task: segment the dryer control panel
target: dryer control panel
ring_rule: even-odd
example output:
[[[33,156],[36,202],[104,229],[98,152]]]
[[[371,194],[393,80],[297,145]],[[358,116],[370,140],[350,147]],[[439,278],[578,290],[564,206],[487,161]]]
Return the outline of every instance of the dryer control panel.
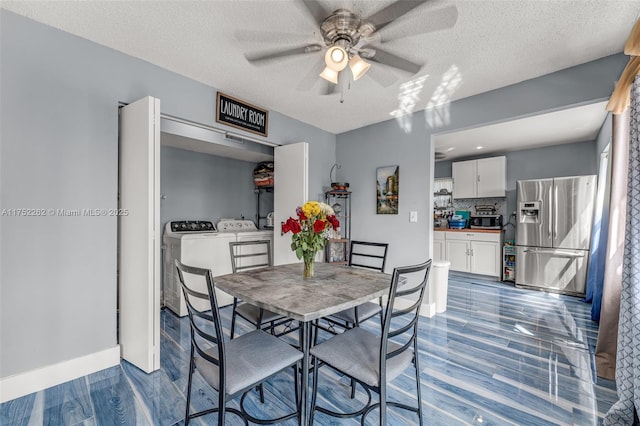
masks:
[[[170,228],[172,232],[216,232],[216,228],[212,221],[204,221],[194,220],[192,221],[188,220],[183,221],[172,221],[170,224]]]

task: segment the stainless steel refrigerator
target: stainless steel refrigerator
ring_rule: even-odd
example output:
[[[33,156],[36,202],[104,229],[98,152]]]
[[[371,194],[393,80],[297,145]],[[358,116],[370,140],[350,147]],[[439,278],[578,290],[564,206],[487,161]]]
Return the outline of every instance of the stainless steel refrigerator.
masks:
[[[565,177],[549,179],[517,181],[517,223],[516,244],[517,248],[516,267],[516,286],[535,288],[574,295],[585,295],[586,279],[596,191],[596,175],[592,176]]]

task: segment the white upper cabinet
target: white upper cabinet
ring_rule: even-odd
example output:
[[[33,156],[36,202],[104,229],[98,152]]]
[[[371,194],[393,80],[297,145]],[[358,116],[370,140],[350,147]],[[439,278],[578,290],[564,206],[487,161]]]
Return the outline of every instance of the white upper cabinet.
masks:
[[[455,199],[470,198],[505,197],[506,191],[506,157],[501,156],[474,160],[455,162],[452,163],[452,175],[454,183],[453,195]]]
[[[455,199],[466,198],[472,198],[476,197],[477,169],[477,160],[471,160],[469,161],[453,162],[452,164],[453,190],[453,196]]]
[[[477,160],[477,197],[505,197],[506,193],[506,157],[500,156],[501,157],[496,157],[481,159]]]

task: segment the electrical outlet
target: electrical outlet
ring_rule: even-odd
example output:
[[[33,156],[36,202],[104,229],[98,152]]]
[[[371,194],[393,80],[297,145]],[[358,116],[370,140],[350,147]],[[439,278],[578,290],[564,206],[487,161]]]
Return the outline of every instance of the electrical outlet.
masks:
[[[414,223],[418,221],[418,212],[416,211],[411,211],[409,221]]]

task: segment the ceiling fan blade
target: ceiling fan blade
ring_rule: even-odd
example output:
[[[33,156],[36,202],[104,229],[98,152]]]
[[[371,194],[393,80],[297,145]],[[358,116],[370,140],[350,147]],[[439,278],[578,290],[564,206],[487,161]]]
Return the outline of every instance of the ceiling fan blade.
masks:
[[[256,43],[277,43],[281,44],[285,39],[291,43],[309,43],[310,41],[314,41],[314,37],[310,39],[309,34],[303,33],[280,32],[274,31],[264,32],[266,31],[250,30],[236,30],[234,33],[236,40],[243,42]],[[317,41],[322,41],[319,37]]]
[[[322,80],[324,85],[322,89],[321,95],[332,95],[338,93],[338,87],[339,85],[334,84],[325,80]]]
[[[368,17],[363,21],[373,24],[376,30],[377,31],[383,28],[390,23],[401,16],[409,12],[415,8],[427,2],[429,0],[399,0]]]
[[[283,59],[291,56],[308,54],[317,52],[322,50],[322,46],[318,44],[312,44],[304,46],[289,49],[273,51],[263,53],[251,54],[246,54],[245,57],[249,62],[255,65],[260,65],[276,59]]]
[[[405,71],[411,74],[416,74],[420,70],[422,66],[385,51],[378,48],[374,48],[375,54],[367,59],[369,60]]]
[[[319,76],[325,66],[324,56],[321,56],[318,60],[310,69],[300,81],[296,87],[297,90],[304,91],[310,90],[317,82],[319,80],[323,80]]]
[[[305,6],[308,12],[314,20],[319,26],[324,20],[326,18],[330,15],[331,11],[327,11],[324,7],[320,5],[318,1],[310,0],[302,0],[302,2]]]
[[[394,84],[398,79],[392,72],[387,69],[383,67],[374,67],[376,66],[370,68],[366,75],[370,77],[375,81],[381,86],[386,88]]]
[[[444,8],[437,10],[428,13],[426,17],[420,17],[420,21],[413,25],[407,24],[395,31],[390,26],[380,32],[373,33],[379,36],[378,41],[383,43],[416,35],[430,33],[451,28],[457,23],[458,13],[456,6],[449,6]]]

